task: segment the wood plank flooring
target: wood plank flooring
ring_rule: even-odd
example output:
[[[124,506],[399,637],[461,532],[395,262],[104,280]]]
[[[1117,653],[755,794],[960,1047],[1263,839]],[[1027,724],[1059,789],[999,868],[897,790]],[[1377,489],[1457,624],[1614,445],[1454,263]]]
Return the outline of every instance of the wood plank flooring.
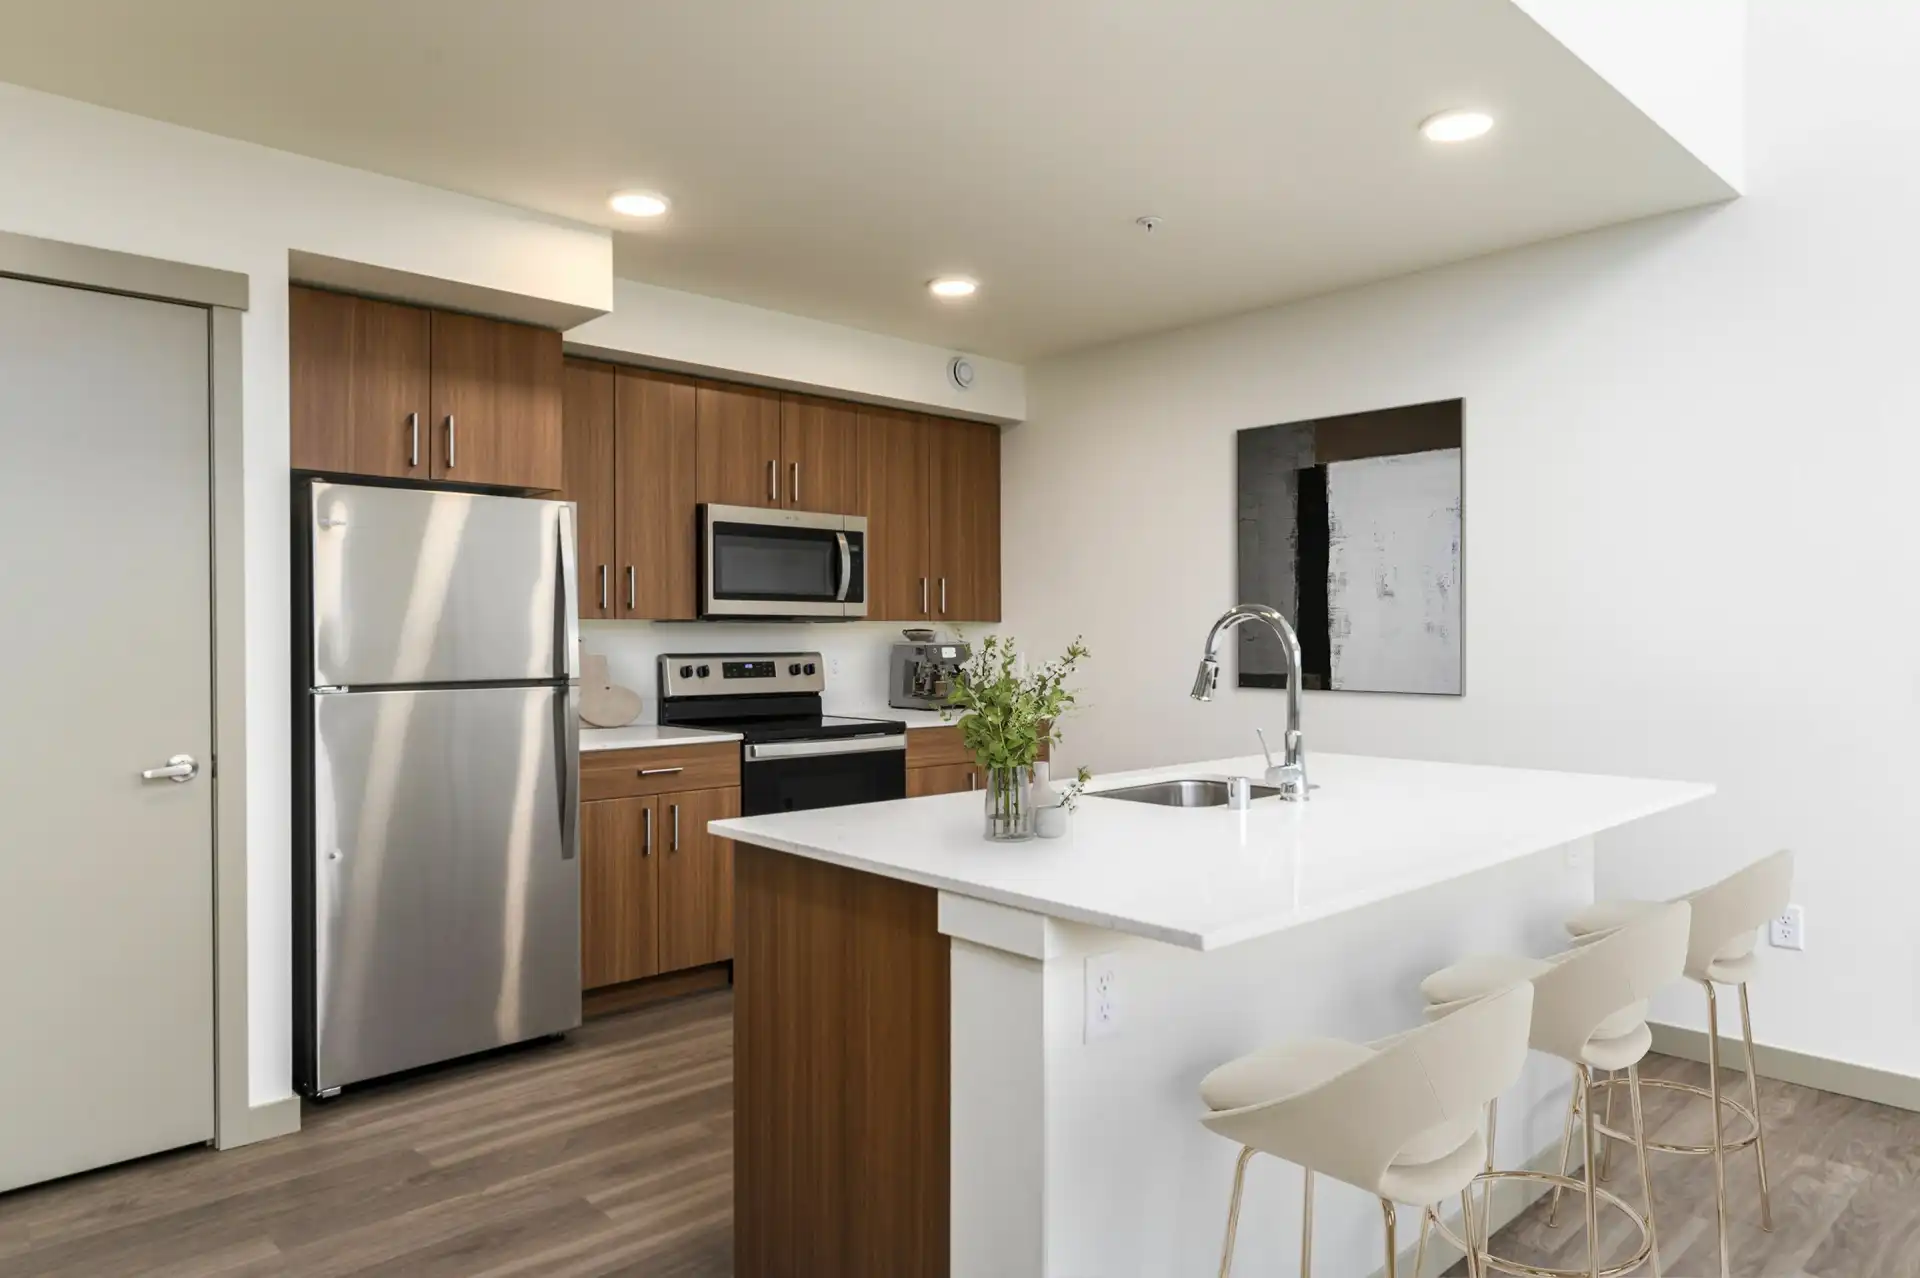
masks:
[[[414,1278],[596,1278],[603,1275],[646,1275],[650,1278],[724,1278],[732,1267],[732,994],[720,992],[590,1022],[563,1042],[532,1045],[470,1063],[352,1091],[331,1103],[308,1105],[301,1133],[227,1153],[183,1151],[0,1196],[0,1275],[11,1278],[69,1275],[90,1278],[340,1278],[375,1275]]]
[[[1903,1278],[1920,1274],[1920,1115],[1762,1078],[1760,1088],[1773,1197],[1774,1232],[1762,1231],[1755,1159],[1750,1149],[1727,1159],[1731,1272],[1739,1278]],[[1710,1158],[1656,1153],[1650,1155],[1660,1252],[1668,1278],[1718,1278],[1712,1164]],[[1546,1202],[1537,1203],[1494,1238],[1495,1254],[1536,1265],[1572,1268],[1586,1263],[1582,1203],[1572,1196],[1561,1203],[1558,1228],[1546,1227]],[[1711,1119],[1707,1102],[1662,1089],[1646,1090],[1648,1137],[1676,1143],[1706,1143]],[[1615,1147],[1606,1187],[1637,1206],[1645,1199],[1630,1146]],[[1602,1211],[1602,1265],[1627,1254],[1638,1235],[1616,1214]],[[1644,1076],[1707,1084],[1706,1066],[1664,1057],[1649,1057]],[[1728,1068],[1721,1083],[1737,1100],[1747,1100],[1744,1072]],[[1628,1129],[1624,1091],[1616,1105],[1616,1127]],[[1576,1133],[1573,1176],[1580,1175],[1579,1137]],[[1737,1044],[1725,1059],[1742,1062]]]
[[[369,1274],[413,1278],[724,1278],[732,1273],[731,993],[719,992],[593,1021],[563,1043],[542,1045],[354,1092],[328,1105],[312,1106],[298,1135],[227,1153],[189,1150],[0,1196],[0,1274],[7,1278],[59,1275],[92,1278],[344,1278]],[[1920,1115],[1762,1079],[1777,1230],[1761,1232],[1752,1154],[1728,1162],[1733,1272],[1743,1278],[1892,1278],[1920,1274]],[[1704,1159],[1655,1154],[1654,1177],[1665,1272],[1672,1278],[1713,1278],[1715,1264],[1711,1165]],[[1548,1229],[1539,1204],[1498,1236],[1496,1249],[1517,1259],[1569,1267],[1584,1258],[1578,1203],[1568,1200],[1558,1229]],[[1649,1131],[1670,1140],[1702,1139],[1706,1107],[1649,1091]],[[1630,1152],[1616,1149],[1609,1187],[1635,1202],[1641,1193]],[[1705,1082],[1704,1066],[1654,1057],[1646,1074]],[[1630,1239],[1620,1220],[1602,1220],[1606,1254],[1617,1255]]]

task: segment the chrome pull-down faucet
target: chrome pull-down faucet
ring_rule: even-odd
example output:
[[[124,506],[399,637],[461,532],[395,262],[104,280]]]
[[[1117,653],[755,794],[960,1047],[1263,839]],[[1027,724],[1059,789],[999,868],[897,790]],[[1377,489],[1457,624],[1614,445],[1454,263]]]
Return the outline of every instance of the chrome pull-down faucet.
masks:
[[[1293,628],[1276,609],[1258,604],[1239,604],[1224,614],[1211,627],[1191,694],[1195,701],[1208,702],[1218,680],[1219,666],[1217,648],[1221,635],[1251,620],[1266,624],[1280,638],[1287,661],[1287,707],[1282,762],[1275,766],[1263,733],[1259,733],[1268,764],[1263,781],[1278,788],[1281,800],[1305,801],[1309,795],[1301,720],[1302,655],[1299,640]]]

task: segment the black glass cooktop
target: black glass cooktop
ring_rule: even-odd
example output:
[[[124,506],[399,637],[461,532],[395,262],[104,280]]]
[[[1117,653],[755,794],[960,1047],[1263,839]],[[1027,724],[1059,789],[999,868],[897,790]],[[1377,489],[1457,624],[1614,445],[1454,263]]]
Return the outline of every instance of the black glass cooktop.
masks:
[[[748,742],[839,739],[860,736],[905,734],[904,722],[825,715],[800,715],[772,717],[751,717],[728,720],[704,720],[700,726],[741,733]]]

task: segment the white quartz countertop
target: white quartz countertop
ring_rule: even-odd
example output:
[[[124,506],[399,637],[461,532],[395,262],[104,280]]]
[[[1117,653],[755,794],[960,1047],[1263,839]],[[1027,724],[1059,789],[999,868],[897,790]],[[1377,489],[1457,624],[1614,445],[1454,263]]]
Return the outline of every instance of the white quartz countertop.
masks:
[[[743,740],[741,734],[692,728],[649,724],[636,724],[620,728],[594,728],[582,726],[580,730],[580,748],[582,752],[735,741]]]
[[[1707,797],[1714,788],[1705,784],[1319,753],[1307,759],[1316,790],[1306,804],[1257,799],[1249,810],[1171,808],[1094,797],[1099,790],[1180,777],[1258,776],[1264,765],[1257,756],[1100,776],[1081,800],[1066,838],[1006,844],[983,839],[983,798],[978,792],[716,821],[709,828],[736,840],[1024,910],[1199,950],[1217,949],[1432,886]]]

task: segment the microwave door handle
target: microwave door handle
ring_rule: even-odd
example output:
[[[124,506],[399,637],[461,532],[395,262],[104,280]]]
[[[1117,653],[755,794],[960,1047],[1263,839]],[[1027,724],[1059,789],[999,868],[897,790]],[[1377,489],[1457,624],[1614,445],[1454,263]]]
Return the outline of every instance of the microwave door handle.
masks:
[[[840,576],[839,587],[835,597],[837,601],[844,602],[849,594],[852,563],[849,540],[845,532],[841,531],[836,533],[840,559]]]

